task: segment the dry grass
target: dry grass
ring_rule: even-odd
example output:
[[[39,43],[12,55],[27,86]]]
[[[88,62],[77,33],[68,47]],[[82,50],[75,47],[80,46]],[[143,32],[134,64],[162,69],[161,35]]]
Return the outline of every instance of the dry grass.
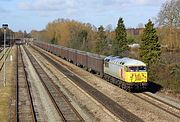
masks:
[[[7,121],[8,115],[9,100],[9,99],[11,95],[11,90],[10,86],[3,87],[1,84],[0,89],[0,121],[3,122]]]
[[[10,101],[13,95],[11,94],[13,94],[12,91],[13,85],[11,84],[15,81],[13,80],[14,76],[14,70],[15,72],[14,68],[15,64],[14,65],[15,61],[15,52],[13,49],[12,54],[13,52],[13,60],[14,58],[13,62],[11,62],[9,61],[9,57],[7,58],[6,65],[6,87],[4,87],[3,82],[4,73],[3,72],[3,68],[1,72],[0,70],[0,122],[4,122],[8,121],[9,113],[11,111],[10,108],[11,101]]]

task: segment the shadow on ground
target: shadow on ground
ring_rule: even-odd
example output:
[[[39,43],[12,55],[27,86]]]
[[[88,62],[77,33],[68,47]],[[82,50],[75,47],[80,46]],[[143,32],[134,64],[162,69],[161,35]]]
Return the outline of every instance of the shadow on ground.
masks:
[[[139,89],[141,88],[137,89],[134,89],[130,92],[135,93],[149,92],[153,93],[153,94],[159,91],[163,88],[162,86],[153,82],[150,82],[149,80],[148,85],[146,89]]]
[[[149,82],[147,90],[148,92],[155,93],[159,91],[163,88],[162,86],[153,82]]]

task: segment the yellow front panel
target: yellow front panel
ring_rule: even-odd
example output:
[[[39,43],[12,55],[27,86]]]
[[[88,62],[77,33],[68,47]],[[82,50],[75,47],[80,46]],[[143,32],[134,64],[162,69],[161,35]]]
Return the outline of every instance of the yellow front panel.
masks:
[[[147,82],[147,72],[125,72],[125,81],[130,83],[131,82]]]

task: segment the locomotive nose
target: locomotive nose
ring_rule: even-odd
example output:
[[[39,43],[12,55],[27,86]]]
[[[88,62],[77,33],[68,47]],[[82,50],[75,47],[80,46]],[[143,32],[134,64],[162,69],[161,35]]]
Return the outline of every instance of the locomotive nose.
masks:
[[[142,79],[142,78],[140,74],[141,73],[137,73],[135,76],[135,81],[141,81]]]
[[[146,73],[132,73],[130,76],[131,82],[146,82],[147,81],[147,77]]]

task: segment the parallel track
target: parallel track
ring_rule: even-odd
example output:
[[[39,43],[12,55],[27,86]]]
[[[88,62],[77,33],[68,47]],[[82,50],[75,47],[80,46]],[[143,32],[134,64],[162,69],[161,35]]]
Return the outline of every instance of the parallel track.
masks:
[[[16,81],[17,79],[16,86],[16,122],[22,121],[26,122],[27,121],[31,122],[35,122],[37,121],[34,108],[31,94],[27,77],[24,64],[22,57],[22,55],[20,47],[18,45],[17,50],[17,65],[16,70],[17,76]]]
[[[173,116],[178,118],[179,120],[180,118],[180,108],[179,108],[168,103],[153,96],[146,93],[134,93],[133,95],[149,103],[162,110],[172,115]]]
[[[0,60],[2,60],[4,56],[4,53],[3,55],[4,52],[1,52],[5,49],[1,50],[0,55],[2,53],[1,58],[0,56]],[[6,53],[5,51],[6,54],[7,52],[9,49],[10,48],[6,49]]]
[[[3,61],[4,55],[3,53],[2,56],[0,58],[0,71],[1,71],[4,65],[4,59]],[[5,60],[7,60],[8,56],[9,56],[10,52],[12,49],[13,48],[7,49],[6,50],[5,54],[6,54]],[[7,55],[7,53],[8,53],[8,54]]]
[[[59,89],[53,82],[46,73],[41,67],[34,57],[33,56],[28,50],[27,48],[24,48],[28,56],[40,79],[52,101],[57,110],[63,121],[72,121],[77,122],[84,121],[83,119],[75,109],[70,103],[68,100]]]
[[[88,84],[80,78],[79,77],[75,75],[71,72],[61,65],[61,62],[50,55],[46,53],[46,54],[41,51],[40,52],[37,48],[33,47],[36,51],[37,51],[46,59],[53,65],[61,72],[65,75],[72,81],[86,92],[95,99],[99,102],[112,113],[121,120],[127,122],[142,122],[143,120],[138,117],[121,106],[105,95],[93,87]]]

